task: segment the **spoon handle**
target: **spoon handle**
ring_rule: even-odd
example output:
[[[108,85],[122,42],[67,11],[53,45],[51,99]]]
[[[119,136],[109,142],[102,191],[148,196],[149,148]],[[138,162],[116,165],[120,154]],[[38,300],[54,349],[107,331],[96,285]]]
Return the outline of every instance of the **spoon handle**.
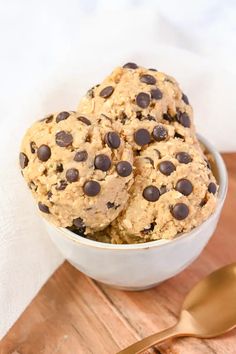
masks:
[[[151,347],[157,344],[170,338],[177,337],[181,335],[179,331],[178,330],[178,325],[176,325],[172,327],[155,334],[149,336],[131,345],[125,349],[117,353],[118,354],[138,354]]]

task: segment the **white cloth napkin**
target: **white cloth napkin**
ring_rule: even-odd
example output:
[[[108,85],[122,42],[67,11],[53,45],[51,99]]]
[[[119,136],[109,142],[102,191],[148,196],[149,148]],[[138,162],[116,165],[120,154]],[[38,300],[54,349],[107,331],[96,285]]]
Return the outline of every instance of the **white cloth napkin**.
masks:
[[[0,2],[0,28],[1,58],[0,73],[1,80],[0,109],[0,280],[0,338],[4,335],[47,279],[63,260],[47,236],[33,201],[18,170],[18,155],[20,141],[27,127],[35,120],[50,112],[76,108],[80,96],[91,86],[97,83],[115,67],[129,61],[134,61],[142,65],[162,70],[176,77],[194,107],[196,124],[199,131],[210,139],[220,150],[229,151],[236,150],[236,107],[235,103],[236,73],[235,59],[236,49],[236,38],[235,27],[236,5],[233,1],[157,1],[97,1],[57,0],[34,2],[25,0]]]

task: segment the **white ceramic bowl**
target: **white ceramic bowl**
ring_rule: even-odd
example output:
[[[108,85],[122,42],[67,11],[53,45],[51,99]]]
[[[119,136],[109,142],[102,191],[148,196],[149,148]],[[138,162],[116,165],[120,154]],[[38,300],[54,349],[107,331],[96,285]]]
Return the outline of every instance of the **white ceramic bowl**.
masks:
[[[118,245],[98,242],[79,236],[64,228],[58,228],[51,224],[45,221],[48,232],[51,238],[66,259],[79,270],[95,280],[109,285],[115,287],[127,290],[140,290],[152,287],[161,282],[175,275],[184,269],[197,258],[204,248],[215,230],[227,192],[227,172],[223,161],[220,155],[216,150],[206,139],[199,137],[200,140],[212,155],[215,161],[216,171],[214,171],[218,180],[219,186],[218,201],[216,210],[205,222],[191,231],[179,236],[172,240],[159,240],[140,244]]]

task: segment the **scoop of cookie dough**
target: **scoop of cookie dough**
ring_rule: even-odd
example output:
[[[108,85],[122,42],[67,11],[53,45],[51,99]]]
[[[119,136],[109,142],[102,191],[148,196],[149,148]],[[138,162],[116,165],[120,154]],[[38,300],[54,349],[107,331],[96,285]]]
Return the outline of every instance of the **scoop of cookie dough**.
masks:
[[[202,151],[197,147],[186,143],[178,139],[171,139],[166,142],[158,142],[151,145],[136,158],[134,163],[135,167],[135,181],[130,190],[130,197],[127,206],[112,224],[112,227],[107,230],[112,243],[131,243],[144,242],[163,238],[170,239],[180,233],[189,231],[200,224],[210,216],[214,210],[216,205],[216,199],[217,185],[215,179],[204,158]]]
[[[38,203],[39,210],[50,222],[63,227],[76,227],[81,234],[88,234],[103,229],[113,221],[123,209],[129,197],[129,190],[133,180],[133,152],[128,143],[115,131],[108,125],[98,124],[95,117],[73,112],[61,112],[49,116],[35,123],[27,132],[22,143],[20,157],[20,163],[23,175]]]
[[[152,129],[157,123],[164,124],[172,128],[174,136],[181,138],[191,144],[196,142],[195,130],[192,117],[193,113],[187,97],[181,90],[175,79],[161,72],[151,69],[147,69],[140,67],[133,63],[129,63],[121,67],[116,68],[101,84],[94,87],[82,98],[79,104],[79,110],[84,114],[95,114],[100,120],[109,119],[113,122],[116,130],[125,135],[134,148],[138,150],[147,145],[151,140],[155,140],[159,141],[161,134],[155,134]],[[140,128],[142,130],[137,133]]]
[[[43,216],[58,226],[67,227],[77,233],[99,241],[117,243],[129,243],[144,242],[163,238],[170,239],[182,232],[187,232],[207,219],[215,209],[218,186],[202,151],[195,132],[192,109],[186,96],[172,77],[152,69],[146,69],[133,63],[128,63],[122,67],[116,68],[101,84],[94,87],[81,99],[78,112],[62,112],[51,115],[35,123],[27,132],[23,140],[20,156],[20,162],[22,173],[38,203],[38,207]]]

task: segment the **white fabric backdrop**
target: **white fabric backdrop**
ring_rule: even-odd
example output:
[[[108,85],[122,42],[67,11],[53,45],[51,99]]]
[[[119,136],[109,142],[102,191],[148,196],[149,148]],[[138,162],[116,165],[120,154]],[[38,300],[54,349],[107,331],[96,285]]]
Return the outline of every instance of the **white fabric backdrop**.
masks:
[[[199,131],[206,136],[222,151],[236,150],[236,106],[235,102],[236,76],[235,56],[236,52],[236,3],[232,1],[191,1],[183,0],[147,1],[143,0],[131,1],[54,0],[37,2],[28,0],[0,0],[0,75],[1,79],[0,94],[0,253],[0,338],[4,335],[49,276],[63,260],[46,235],[33,202],[22,180],[17,165],[19,144],[24,131],[34,120],[43,116],[47,113],[63,109],[75,109],[80,96],[91,86],[97,83],[117,65],[132,61],[170,73],[177,78],[194,107],[196,124]]]

